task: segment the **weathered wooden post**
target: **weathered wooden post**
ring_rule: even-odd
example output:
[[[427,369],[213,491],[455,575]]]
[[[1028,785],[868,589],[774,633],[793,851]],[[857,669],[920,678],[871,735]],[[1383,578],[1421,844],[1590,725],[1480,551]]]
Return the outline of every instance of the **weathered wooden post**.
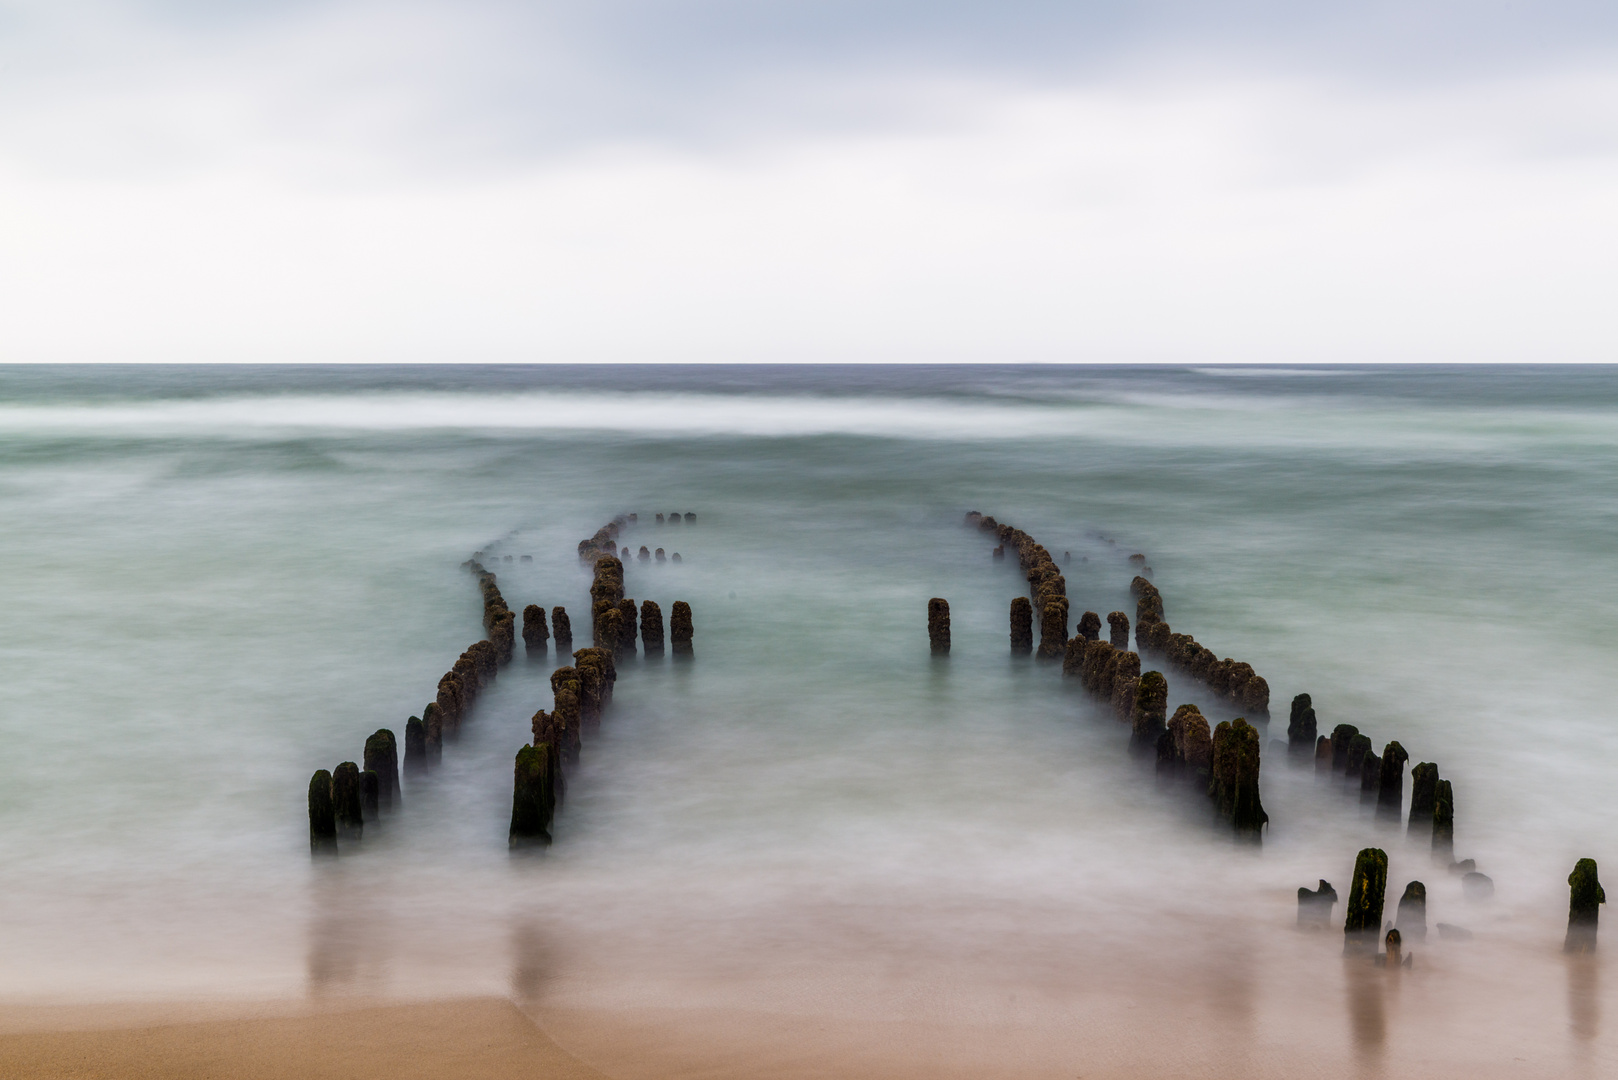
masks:
[[[1429,832],[1433,828],[1434,816],[1433,812],[1439,777],[1437,764],[1424,762],[1416,765],[1411,772],[1412,795],[1408,821],[1408,833],[1413,836]]]
[[[557,649],[559,656],[565,656],[571,654],[573,638],[569,616],[563,606],[555,606],[552,610],[552,625]]]
[[[1166,729],[1168,683],[1161,673],[1154,670],[1140,675],[1137,680],[1131,717],[1131,734],[1130,753],[1140,756],[1155,751],[1158,739]]]
[[[1311,930],[1323,930],[1330,925],[1332,908],[1338,900],[1338,895],[1329,882],[1320,878],[1317,890],[1312,891],[1304,887],[1298,889],[1298,912],[1297,925],[1301,928]]]
[[[1454,811],[1452,787],[1450,781],[1439,778],[1436,789],[1433,814],[1432,850],[1434,858],[1446,863],[1453,862],[1454,846]]]
[[[641,637],[646,656],[662,656],[665,650],[663,617],[659,605],[649,599],[641,604],[640,625]]]
[[[1596,950],[1599,912],[1599,905],[1605,902],[1604,890],[1598,881],[1597,864],[1593,859],[1583,858],[1578,861],[1568,880],[1571,889],[1568,927],[1563,950],[1570,953],[1592,953]]]
[[[1400,743],[1391,740],[1385,747],[1380,759],[1380,773],[1378,781],[1378,793],[1377,816],[1397,824],[1402,814],[1404,768],[1409,756]]]
[[[337,829],[333,796],[333,778],[327,770],[321,769],[313,774],[308,791],[308,801],[311,853],[315,856],[330,855],[335,856],[338,850]]]
[[[1388,864],[1387,854],[1382,849],[1368,848],[1360,851],[1357,857],[1345,921],[1345,954],[1374,954],[1381,930]]]
[[[543,658],[547,652],[550,632],[546,624],[544,609],[535,603],[524,607],[522,633],[526,655],[536,659]]]
[[[405,753],[403,767],[404,775],[415,777],[423,776],[429,771],[426,755],[426,733],[424,724],[420,718],[412,716],[407,719],[405,730]]]
[[[1128,615],[1121,611],[1114,611],[1107,616],[1110,632],[1110,640],[1115,649],[1127,651],[1129,642],[1129,629],[1130,623]]]
[[[509,847],[547,846],[552,842],[548,827],[550,823],[547,811],[552,804],[548,782],[548,747],[524,744],[515,756],[513,808],[508,840]]]
[[[683,600],[674,602],[671,610],[670,623],[670,633],[673,654],[677,657],[691,657],[693,653],[693,639],[694,633],[691,606]]]
[[[356,763],[347,761],[339,764],[332,774],[332,798],[337,830],[340,838],[361,839],[364,819],[360,771]]]
[[[1396,916],[1396,925],[1403,935],[1414,940],[1424,940],[1427,932],[1425,915],[1426,893],[1424,884],[1419,881],[1413,881],[1408,883],[1399,901]]]
[[[1032,619],[1032,605],[1027,597],[1017,596],[1010,602],[1010,646],[1012,653],[1025,655],[1033,651]]]
[[[379,784],[379,811],[391,812],[400,796],[400,791],[397,746],[394,734],[389,729],[379,729],[365,741],[363,754],[364,768],[377,772]]]
[[[1317,736],[1317,718],[1312,706],[1312,697],[1305,692],[1293,698],[1287,731],[1289,754],[1302,758],[1306,758],[1315,752]]]
[[[928,630],[931,653],[935,655],[947,655],[950,651],[951,643],[950,610],[948,600],[934,597],[928,600]]]

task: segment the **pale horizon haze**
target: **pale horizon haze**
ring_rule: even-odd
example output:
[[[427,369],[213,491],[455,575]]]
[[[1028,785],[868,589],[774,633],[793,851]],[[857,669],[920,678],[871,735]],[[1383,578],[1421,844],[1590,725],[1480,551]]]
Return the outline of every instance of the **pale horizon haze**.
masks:
[[[0,0],[0,362],[967,362],[1154,363],[1611,362],[1618,358],[1618,197],[1618,6],[1596,3],[978,3],[608,0],[552,3],[329,0]]]

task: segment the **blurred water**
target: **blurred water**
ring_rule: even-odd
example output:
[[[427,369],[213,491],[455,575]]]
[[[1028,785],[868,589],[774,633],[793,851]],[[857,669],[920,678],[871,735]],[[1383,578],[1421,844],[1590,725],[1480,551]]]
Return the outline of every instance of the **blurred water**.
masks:
[[[1088,1061],[1204,1074],[1297,1073],[1595,1075],[1614,1066],[1611,977],[1559,954],[1571,865],[1584,855],[1618,868],[1613,829],[1618,571],[1618,372],[1608,369],[418,368],[0,368],[0,541],[6,554],[0,645],[10,683],[0,713],[0,995],[16,1000],[500,992],[528,1000],[560,1038],[624,1075],[671,1075],[677,1053],[622,1055],[592,1017],[640,1016],[644,1031],[701,1030],[708,1049],[761,1040],[713,1019],[741,1014],[876,1031],[849,1054],[919,1053],[881,1023],[963,1040],[934,1070],[986,1074],[963,1046],[1017,1061],[1020,1075],[1067,1075],[1076,1040]],[[1457,793],[1457,851],[1495,879],[1492,902],[1467,903],[1457,880],[1341,788],[1266,752],[1262,792],[1272,825],[1261,852],[1237,848],[1127,757],[1125,731],[1047,667],[1007,657],[1005,607],[1023,583],[960,518],[971,507],[1015,523],[1075,561],[1067,575],[1075,612],[1132,610],[1127,553],[1146,551],[1173,625],[1268,677],[1282,740],[1287,700],[1310,691],[1324,731],[1344,721],[1439,765]],[[573,547],[617,512],[641,514],[622,542],[681,551],[682,565],[626,563],[630,596],[694,606],[697,661],[623,663],[616,703],[572,780],[552,850],[516,860],[506,853],[511,761],[556,664],[518,661],[503,673],[430,781],[408,786],[403,810],[333,865],[310,864],[303,796],[312,770],[359,757],[365,735],[420,711],[443,671],[480,632],[478,593],[459,563],[482,547],[511,606],[565,604],[586,635],[588,575]],[[1345,899],[1355,851],[1373,843],[1390,851],[1389,917],[1406,880],[1427,882],[1430,920],[1466,925],[1472,941],[1416,943],[1417,967],[1400,981],[1342,965],[1339,936],[1294,933],[1295,888],[1327,877]],[[934,594],[951,600],[955,648],[946,662],[928,657],[924,606]],[[1197,699],[1213,721],[1234,715],[1171,677],[1171,705]],[[653,513],[694,510],[697,524],[656,527]]]

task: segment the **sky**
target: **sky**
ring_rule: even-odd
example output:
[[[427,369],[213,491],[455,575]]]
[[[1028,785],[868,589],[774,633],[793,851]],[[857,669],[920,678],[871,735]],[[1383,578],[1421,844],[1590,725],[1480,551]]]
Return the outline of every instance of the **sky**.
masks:
[[[829,0],[455,0],[0,0],[0,361],[299,362],[1617,362],[1618,354],[1618,5],[1578,0],[1368,3]]]

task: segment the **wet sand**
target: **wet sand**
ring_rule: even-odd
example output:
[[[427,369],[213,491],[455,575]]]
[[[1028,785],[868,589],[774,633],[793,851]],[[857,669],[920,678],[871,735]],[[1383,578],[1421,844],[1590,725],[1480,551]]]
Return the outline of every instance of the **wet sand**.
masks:
[[[465,1000],[323,1009],[272,1005],[253,1008],[254,1015],[201,1019],[196,1016],[235,1010],[192,1006],[0,1008],[0,1076],[31,1080],[143,1080],[268,1080],[272,1078],[430,1080],[599,1080],[603,1075],[565,1052],[511,1002],[497,997]]]

